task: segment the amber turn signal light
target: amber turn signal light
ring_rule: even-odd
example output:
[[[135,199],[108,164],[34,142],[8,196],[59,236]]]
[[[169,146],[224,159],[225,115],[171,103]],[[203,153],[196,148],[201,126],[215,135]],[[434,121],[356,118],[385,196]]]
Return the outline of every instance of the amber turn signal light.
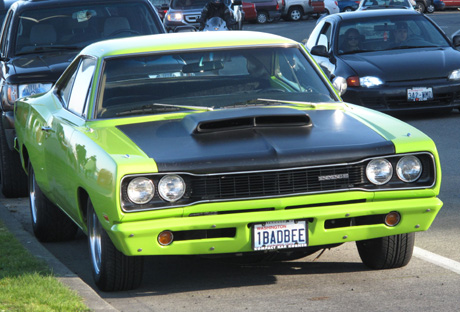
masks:
[[[163,246],[165,246],[170,245],[173,241],[174,237],[172,232],[168,230],[164,231],[162,231],[158,236],[158,243]]]
[[[401,218],[400,214],[397,212],[389,212],[385,217],[385,224],[388,226],[395,226],[400,223]]]

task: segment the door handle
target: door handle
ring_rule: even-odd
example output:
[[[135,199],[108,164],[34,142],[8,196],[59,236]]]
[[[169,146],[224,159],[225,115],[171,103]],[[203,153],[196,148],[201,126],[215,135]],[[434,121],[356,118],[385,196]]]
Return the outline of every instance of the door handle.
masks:
[[[41,129],[42,131],[49,132],[55,132],[51,127],[47,126],[42,126]]]

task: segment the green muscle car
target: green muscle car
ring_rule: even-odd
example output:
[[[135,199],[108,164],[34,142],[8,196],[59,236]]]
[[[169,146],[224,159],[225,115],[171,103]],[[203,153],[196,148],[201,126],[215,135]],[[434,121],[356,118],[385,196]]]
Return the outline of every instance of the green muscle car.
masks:
[[[398,268],[409,263],[414,247],[414,232],[427,230],[443,205],[439,198],[441,171],[437,150],[432,140],[417,129],[383,113],[342,102],[339,93],[340,79],[331,84],[302,45],[286,38],[262,33],[234,32],[178,33],[110,40],[92,44],[81,51],[49,92],[19,99],[15,105],[16,147],[29,180],[30,205],[35,236],[42,241],[71,240],[79,227],[88,235],[91,265],[96,284],[103,291],[129,290],[141,284],[144,256],[177,255],[229,256],[234,255],[286,260],[297,259],[323,249],[354,241],[364,265],[376,269]]]

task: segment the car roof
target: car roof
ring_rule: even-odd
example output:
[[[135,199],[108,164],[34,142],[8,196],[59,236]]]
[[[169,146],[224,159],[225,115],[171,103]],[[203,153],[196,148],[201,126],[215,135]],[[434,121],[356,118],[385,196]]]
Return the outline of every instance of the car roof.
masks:
[[[272,45],[300,45],[296,41],[280,36],[267,33],[248,31],[231,31],[225,32],[225,36],[222,36],[222,32],[185,32],[162,34],[151,35],[140,37],[135,37],[107,40],[94,43],[83,49],[79,54],[86,55],[90,55],[102,58],[105,57],[152,52],[187,50],[226,47],[254,47]]]
[[[338,13],[329,16],[336,16],[343,20],[353,20],[362,18],[377,17],[393,16],[412,15],[423,15],[415,10],[401,9],[393,9],[389,10],[385,9],[378,9],[376,10],[371,10],[357,11]],[[328,16],[324,17],[328,19]]]
[[[17,1],[18,0],[0,0],[0,11],[4,11],[8,10],[8,9],[13,3]]]

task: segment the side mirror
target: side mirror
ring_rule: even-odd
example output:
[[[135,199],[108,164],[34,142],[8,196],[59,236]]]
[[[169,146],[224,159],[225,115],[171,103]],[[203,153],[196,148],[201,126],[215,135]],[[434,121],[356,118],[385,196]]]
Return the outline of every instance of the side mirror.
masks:
[[[347,83],[345,78],[338,76],[333,79],[332,83],[334,87],[339,93],[340,97],[341,96],[346,92],[347,88]]]
[[[323,45],[319,45],[312,47],[312,48],[310,52],[313,55],[321,56],[325,57],[329,57],[329,54],[326,47]]]
[[[460,48],[460,35],[455,35],[452,39],[452,40],[454,47],[458,48],[459,46]]]

